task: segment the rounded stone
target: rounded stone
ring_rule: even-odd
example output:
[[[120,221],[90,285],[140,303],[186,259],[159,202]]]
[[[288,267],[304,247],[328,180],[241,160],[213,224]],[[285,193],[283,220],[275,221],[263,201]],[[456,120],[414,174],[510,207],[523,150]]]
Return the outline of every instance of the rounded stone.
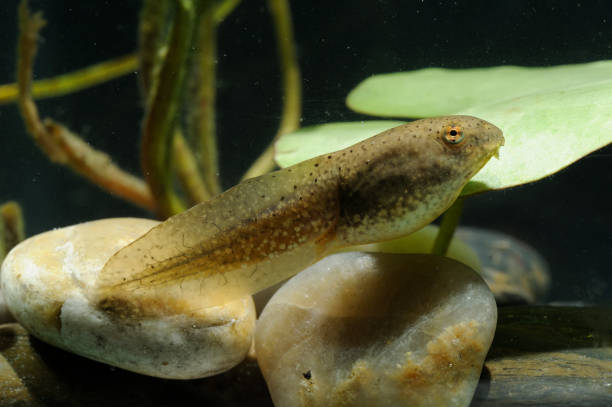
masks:
[[[495,331],[497,311],[493,295],[478,274],[463,264],[446,258],[428,255],[342,253],[328,257],[297,275],[280,288],[265,307],[257,323],[255,346],[257,358],[276,406],[399,406],[467,406],[473,396],[484,360]]]
[[[171,310],[163,315],[138,319],[116,316],[100,310],[90,303],[88,294],[95,284],[98,273],[111,255],[143,234],[158,223],[147,219],[119,218],[89,222],[47,232],[33,237],[21,243],[8,254],[2,265],[1,286],[8,307],[17,320],[31,333],[43,341],[86,357],[139,373],[165,378],[186,379],[210,376],[229,369],[243,360],[251,345],[255,321],[254,305],[251,296],[219,306],[197,309],[186,313],[184,309]]]
[[[480,261],[481,266],[480,273],[494,294],[498,305],[511,305],[540,303],[545,300],[551,284],[551,274],[546,260],[532,247],[526,243],[506,234],[497,231],[468,227],[460,227],[457,231],[457,237],[462,240],[474,250]]]

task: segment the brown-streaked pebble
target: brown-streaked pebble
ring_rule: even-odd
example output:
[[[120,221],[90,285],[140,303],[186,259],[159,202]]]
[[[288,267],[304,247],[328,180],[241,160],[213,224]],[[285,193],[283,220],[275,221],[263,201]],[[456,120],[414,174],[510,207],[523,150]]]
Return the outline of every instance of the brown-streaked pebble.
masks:
[[[257,323],[255,346],[258,360],[276,407],[305,406],[399,406],[468,406],[478,381],[484,359],[493,337],[497,312],[493,296],[478,274],[463,264],[443,257],[426,255],[370,254],[353,252],[330,256],[298,274],[277,291],[267,304]]]

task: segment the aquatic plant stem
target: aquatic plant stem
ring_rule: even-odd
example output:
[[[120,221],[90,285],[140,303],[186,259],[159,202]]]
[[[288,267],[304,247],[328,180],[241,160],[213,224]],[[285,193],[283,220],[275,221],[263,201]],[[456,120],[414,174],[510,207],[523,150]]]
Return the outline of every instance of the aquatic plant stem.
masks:
[[[143,57],[140,53],[127,55],[96,64],[71,72],[46,79],[33,81],[32,95],[35,100],[44,98],[57,97],[77,92],[126,75],[131,74],[138,70],[141,81],[148,85],[150,81],[149,74],[151,56],[146,62],[142,62]],[[226,0],[217,5],[214,11],[214,18],[217,23],[221,22],[239,4],[241,0]],[[0,84],[0,104],[8,104],[16,101],[18,97],[18,88],[16,83]],[[141,28],[141,51],[144,43],[157,44],[156,40],[148,42],[148,38],[156,38],[159,32],[152,33],[153,29],[161,31],[161,27],[152,27],[148,18],[147,28]],[[164,6],[168,2],[156,0],[150,0],[146,1],[155,7]],[[151,55],[159,54],[159,47],[153,46]]]
[[[432,254],[441,255],[446,255],[456,228],[459,222],[462,212],[464,198],[461,197],[456,200],[449,209],[444,213],[432,250]]]
[[[240,4],[241,0],[226,0],[219,2],[214,6],[213,15],[214,21],[218,24],[220,23]]]
[[[191,73],[187,95],[188,99],[186,104],[187,114],[187,133],[190,139],[197,145],[199,153],[196,157],[199,163],[203,182],[209,196],[214,196],[221,192],[219,177],[218,153],[215,124],[216,80],[216,55],[217,51],[216,24],[214,17],[214,0],[200,0],[197,9],[197,27],[192,49]]]
[[[212,197],[210,193],[207,189],[200,175],[197,162],[188,144],[180,130],[176,129],[174,134],[173,147],[174,166],[177,174],[178,179],[191,205],[208,200]]]
[[[169,2],[166,0],[145,0],[142,7],[139,22],[139,50],[138,54],[139,76],[142,95],[146,105],[148,99],[149,91],[152,86],[151,83],[156,76],[162,57]]]
[[[227,0],[218,2],[206,0],[200,0],[197,25],[198,31],[195,36],[194,43],[195,52],[191,64],[192,74],[190,80],[192,89],[188,92],[187,113],[187,131],[190,137],[198,146],[199,154],[197,159],[180,131],[176,131],[174,147],[175,165],[179,180],[192,204],[207,200],[216,195],[221,191],[219,176],[218,153],[215,124],[216,82],[215,64],[217,49],[216,26],[222,22],[234,9],[241,0]]]
[[[168,14],[170,2],[166,0],[145,0],[140,14],[139,35],[139,46],[140,86],[143,99],[147,107],[150,101],[150,88],[157,86],[156,82],[158,78],[161,63],[164,59],[167,48],[167,28],[169,16]],[[195,157],[184,137],[179,125],[175,124],[172,147],[172,159],[178,179],[191,205],[209,198],[198,169]]]
[[[137,69],[137,59],[136,55],[132,54],[97,64],[75,71],[54,77],[33,82],[32,87],[32,95],[34,99],[38,99],[61,96],[79,91],[111,80],[121,76],[135,72]],[[18,99],[18,87],[16,83],[0,85],[0,104],[12,103]]]
[[[63,126],[48,119],[43,123],[40,119],[37,108],[32,97],[32,67],[37,48],[38,33],[45,23],[40,14],[31,15],[27,7],[27,1],[22,1],[19,7],[19,38],[17,70],[18,100],[18,105],[25,124],[26,128],[42,151],[48,156],[51,161],[68,166],[102,188],[131,202],[150,210],[155,207],[152,197],[146,184],[140,179],[122,170],[114,164],[108,155],[93,148],[78,137],[70,132]]]
[[[274,155],[274,144],[280,136],[295,131],[299,126],[301,115],[301,80],[295,47],[290,8],[287,0],[268,0],[268,4],[275,26],[279,50],[279,57],[284,89],[282,117],[279,128],[272,142],[244,174],[243,179],[255,177],[270,171],[275,168]]]
[[[146,180],[158,205],[157,215],[162,219],[180,212],[186,208],[174,191],[171,164],[172,138],[177,119],[185,74],[185,66],[190,46],[195,19],[194,7],[192,2],[188,0],[181,0],[176,3],[176,9],[168,43],[168,50],[159,71],[159,76],[151,92],[150,101],[144,121],[142,142],[141,159],[143,171]]]

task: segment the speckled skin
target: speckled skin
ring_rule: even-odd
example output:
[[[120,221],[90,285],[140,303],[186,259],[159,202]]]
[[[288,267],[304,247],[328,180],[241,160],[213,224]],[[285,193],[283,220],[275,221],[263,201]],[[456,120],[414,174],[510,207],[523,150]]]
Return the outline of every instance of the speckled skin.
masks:
[[[104,267],[99,287],[94,293],[101,307],[110,310],[149,313],[163,312],[170,301],[174,310],[179,304],[186,310],[223,303],[253,293],[295,274],[314,262],[341,247],[390,239],[410,233],[431,222],[452,204],[465,184],[494,155],[503,143],[502,133],[496,126],[477,118],[466,116],[449,116],[415,121],[389,130],[340,151],[320,156],[239,184],[213,199],[169,219],[114,255]],[[451,128],[462,130],[463,140],[455,145],[444,140]]]

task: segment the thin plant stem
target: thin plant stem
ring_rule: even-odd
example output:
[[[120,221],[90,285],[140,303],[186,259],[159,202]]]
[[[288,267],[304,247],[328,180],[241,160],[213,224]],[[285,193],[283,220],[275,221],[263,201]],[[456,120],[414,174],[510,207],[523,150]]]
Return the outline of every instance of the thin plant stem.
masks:
[[[174,153],[175,161],[175,167],[179,181],[191,204],[195,204],[207,200],[221,192],[221,186],[219,178],[218,152],[215,121],[216,85],[216,62],[217,48],[216,28],[235,8],[241,0],[227,0],[223,1],[205,0],[198,0],[197,5],[196,22],[197,32],[192,44],[191,72],[189,83],[188,99],[185,105],[187,110],[186,130],[189,137],[197,147],[198,155],[194,154],[180,130],[175,131]]]
[[[67,166],[107,191],[152,211],[155,206],[154,201],[146,184],[140,179],[124,171],[114,164],[108,155],[93,148],[63,126],[48,119],[42,122],[32,96],[32,67],[37,47],[38,33],[45,23],[40,13],[31,15],[24,0],[19,7],[19,40],[17,70],[17,83],[19,92],[18,105],[27,130],[44,153],[48,156],[50,160]]]
[[[190,80],[190,90],[188,94],[187,129],[190,138],[198,147],[199,154],[195,157],[180,134],[181,139],[174,143],[175,151],[177,175],[185,191],[192,203],[200,202],[211,198],[221,192],[221,187],[219,175],[218,152],[215,121],[216,85],[216,67],[217,47],[216,28],[235,8],[241,0],[228,0],[222,1],[200,0],[197,25],[198,32],[194,40],[194,54],[191,64],[192,74]]]
[[[299,67],[297,59],[289,4],[287,0],[268,0],[268,4],[275,26],[276,35],[278,43],[281,72],[283,79],[283,106],[281,124],[272,142],[244,174],[243,179],[255,177],[270,171],[275,168],[274,153],[274,144],[280,136],[295,131],[299,126],[301,114],[301,81]]]
[[[142,8],[139,23],[139,50],[138,54],[139,76],[142,94],[146,104],[148,100],[148,96],[152,81],[157,75],[164,47],[165,36],[166,37],[169,3],[167,0],[144,0]]]
[[[215,23],[219,24],[240,4],[241,0],[223,0],[225,1],[218,2],[215,6],[213,12],[213,16]]]
[[[187,130],[189,137],[197,146],[198,154],[197,156],[205,188],[210,196],[217,195],[221,190],[219,179],[218,153],[215,124],[216,82],[215,62],[216,58],[216,23],[214,19],[214,1],[208,0],[201,0],[198,9],[197,33],[194,40],[189,92],[188,91],[187,112]]]
[[[137,59],[136,55],[132,54],[100,63],[75,71],[54,77],[33,82],[32,89],[32,95],[34,99],[39,99],[53,97],[57,97],[76,92],[111,80],[127,74],[134,73],[137,69]],[[0,85],[0,104],[5,104],[15,102],[18,97],[18,87],[16,83]]]
[[[174,164],[178,179],[191,205],[208,200],[212,197],[210,193],[205,186],[200,176],[197,162],[187,142],[181,132],[177,129],[174,134],[173,147]]]
[[[169,10],[170,1],[164,0],[145,0],[143,6],[140,17],[139,36],[139,50],[140,79],[141,91],[146,105],[150,101],[150,89],[156,85],[160,67],[167,49]],[[178,179],[191,205],[209,198],[209,194],[206,190],[200,175],[194,155],[187,143],[179,126],[175,125],[172,147],[172,158]]]
[[[80,91],[138,71],[143,87],[148,89],[155,60],[160,58],[160,38],[163,33],[163,21],[168,3],[164,0],[146,0],[141,17],[140,40],[140,50],[138,54],[134,53],[99,63],[71,72],[46,79],[34,81],[32,88],[32,95],[35,100],[62,96]],[[224,20],[235,8],[241,0],[225,0],[216,6],[214,12],[214,19],[217,24]],[[18,97],[18,88],[16,83],[0,84],[0,104],[8,104],[16,101]],[[160,19],[154,21],[153,17]]]
[[[445,256],[447,252],[454,234],[456,228],[459,223],[463,208],[464,199],[460,196],[444,214],[432,249],[432,254]]]
[[[168,45],[168,50],[165,58],[160,68],[159,77],[156,84],[151,90],[150,103],[148,107],[144,122],[142,142],[141,159],[144,175],[158,205],[158,217],[164,218],[183,211],[185,206],[173,189],[173,179],[171,169],[172,138],[177,120],[185,73],[185,67],[189,50],[195,19],[193,3],[188,0],[181,0],[177,2]]]
[[[124,171],[116,165],[108,154],[94,149],[79,137],[60,124],[47,118],[44,122],[47,133],[55,142],[65,155],[67,165],[75,171],[87,178],[93,183],[113,194],[151,211],[155,209],[155,203],[148,187],[142,179]]]

